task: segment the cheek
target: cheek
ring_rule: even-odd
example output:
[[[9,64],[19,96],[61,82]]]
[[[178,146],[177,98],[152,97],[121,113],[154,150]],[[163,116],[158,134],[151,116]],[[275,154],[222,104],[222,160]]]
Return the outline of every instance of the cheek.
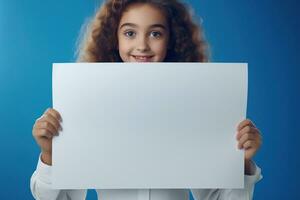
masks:
[[[124,51],[124,47],[125,47],[124,41],[120,40],[118,42],[118,48],[119,52],[123,52]]]
[[[123,61],[126,61],[127,60],[128,48],[128,44],[125,42],[127,41],[119,40],[118,47],[119,54]]]
[[[126,50],[126,46],[128,46],[126,39],[125,40],[123,36],[122,38],[122,36],[118,34],[118,47],[119,51],[123,51]]]
[[[167,51],[167,47],[168,49],[167,45],[167,41],[162,41],[160,42],[154,45],[156,46],[152,47],[155,49],[156,53],[156,54],[160,56],[162,60],[161,61],[165,58]]]

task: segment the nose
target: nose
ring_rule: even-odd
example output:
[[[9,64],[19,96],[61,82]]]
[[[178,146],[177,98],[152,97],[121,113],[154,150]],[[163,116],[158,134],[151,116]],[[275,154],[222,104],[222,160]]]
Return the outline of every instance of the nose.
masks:
[[[150,49],[149,43],[146,37],[140,37],[142,38],[138,38],[140,39],[138,40],[136,49],[141,52],[149,51]]]

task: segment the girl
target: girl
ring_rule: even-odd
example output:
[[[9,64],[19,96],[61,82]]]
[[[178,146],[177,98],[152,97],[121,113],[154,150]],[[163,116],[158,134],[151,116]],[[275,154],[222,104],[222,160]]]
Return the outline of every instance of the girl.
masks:
[[[79,51],[79,61],[86,62],[176,62],[207,62],[208,60],[206,43],[203,38],[201,28],[194,23],[187,7],[182,3],[176,0],[107,0],[96,14],[92,22],[88,28]],[[43,115],[35,122],[33,129],[33,136],[41,148],[41,154],[36,171],[33,174],[31,180],[31,189],[33,196],[37,199],[85,199],[86,194],[86,190],[55,190],[51,189],[51,179],[50,181],[52,158],[52,138],[58,135],[60,129],[62,129],[60,125],[61,119],[59,112],[53,109],[47,109]],[[212,200],[217,199],[252,199],[254,184],[261,178],[260,170],[251,160],[261,145],[261,139],[259,131],[250,120],[244,120],[237,126],[237,147],[245,150],[245,189],[193,189],[192,192],[194,198],[198,200],[208,199]],[[147,200],[187,200],[189,193],[187,189],[147,189],[125,190],[97,190],[99,199],[108,200],[138,200],[142,199]]]

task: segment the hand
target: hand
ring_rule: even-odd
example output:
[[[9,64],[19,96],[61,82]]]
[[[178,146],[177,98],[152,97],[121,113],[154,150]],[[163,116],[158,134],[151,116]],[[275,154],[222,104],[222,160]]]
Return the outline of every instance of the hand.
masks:
[[[248,161],[253,157],[260,147],[262,143],[262,138],[260,132],[253,123],[249,119],[245,119],[247,120],[244,120],[239,124],[237,129],[238,131],[236,138],[237,138],[238,142],[238,148],[240,149],[244,149],[245,151],[245,160]]]
[[[48,108],[41,117],[36,120],[32,131],[33,136],[40,147],[42,153],[41,157],[43,162],[49,165],[53,164],[52,163],[52,139],[53,137],[58,135],[59,134],[59,130],[62,130],[60,123],[62,119],[59,113],[55,110],[51,108]]]

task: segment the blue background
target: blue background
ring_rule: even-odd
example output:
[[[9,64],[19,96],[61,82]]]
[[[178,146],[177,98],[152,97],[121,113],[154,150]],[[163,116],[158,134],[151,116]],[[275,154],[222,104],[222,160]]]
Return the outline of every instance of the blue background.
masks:
[[[249,62],[249,95],[247,116],[254,121],[261,131],[263,136],[263,146],[255,158],[256,162],[262,168],[264,177],[262,181],[256,184],[255,199],[300,199],[300,194],[297,190],[299,185],[300,171],[298,150],[300,138],[299,124],[299,66],[298,62],[299,50],[299,4],[296,0],[292,1],[266,0],[256,1],[236,0],[230,1],[206,0],[195,1],[189,0],[197,15],[202,17],[206,36],[211,47],[213,62]],[[9,0],[0,0],[0,123],[1,143],[0,147],[1,157],[0,171],[1,175],[0,191],[0,199],[32,199],[29,187],[30,177],[36,166],[39,153],[39,149],[34,140],[31,132],[33,123],[44,111],[47,107],[51,107],[51,68],[53,62],[73,62],[76,41],[81,26],[87,17],[91,16],[99,4],[97,0],[47,1],[29,0],[25,1]],[[96,199],[95,192],[90,191],[87,199]]]

